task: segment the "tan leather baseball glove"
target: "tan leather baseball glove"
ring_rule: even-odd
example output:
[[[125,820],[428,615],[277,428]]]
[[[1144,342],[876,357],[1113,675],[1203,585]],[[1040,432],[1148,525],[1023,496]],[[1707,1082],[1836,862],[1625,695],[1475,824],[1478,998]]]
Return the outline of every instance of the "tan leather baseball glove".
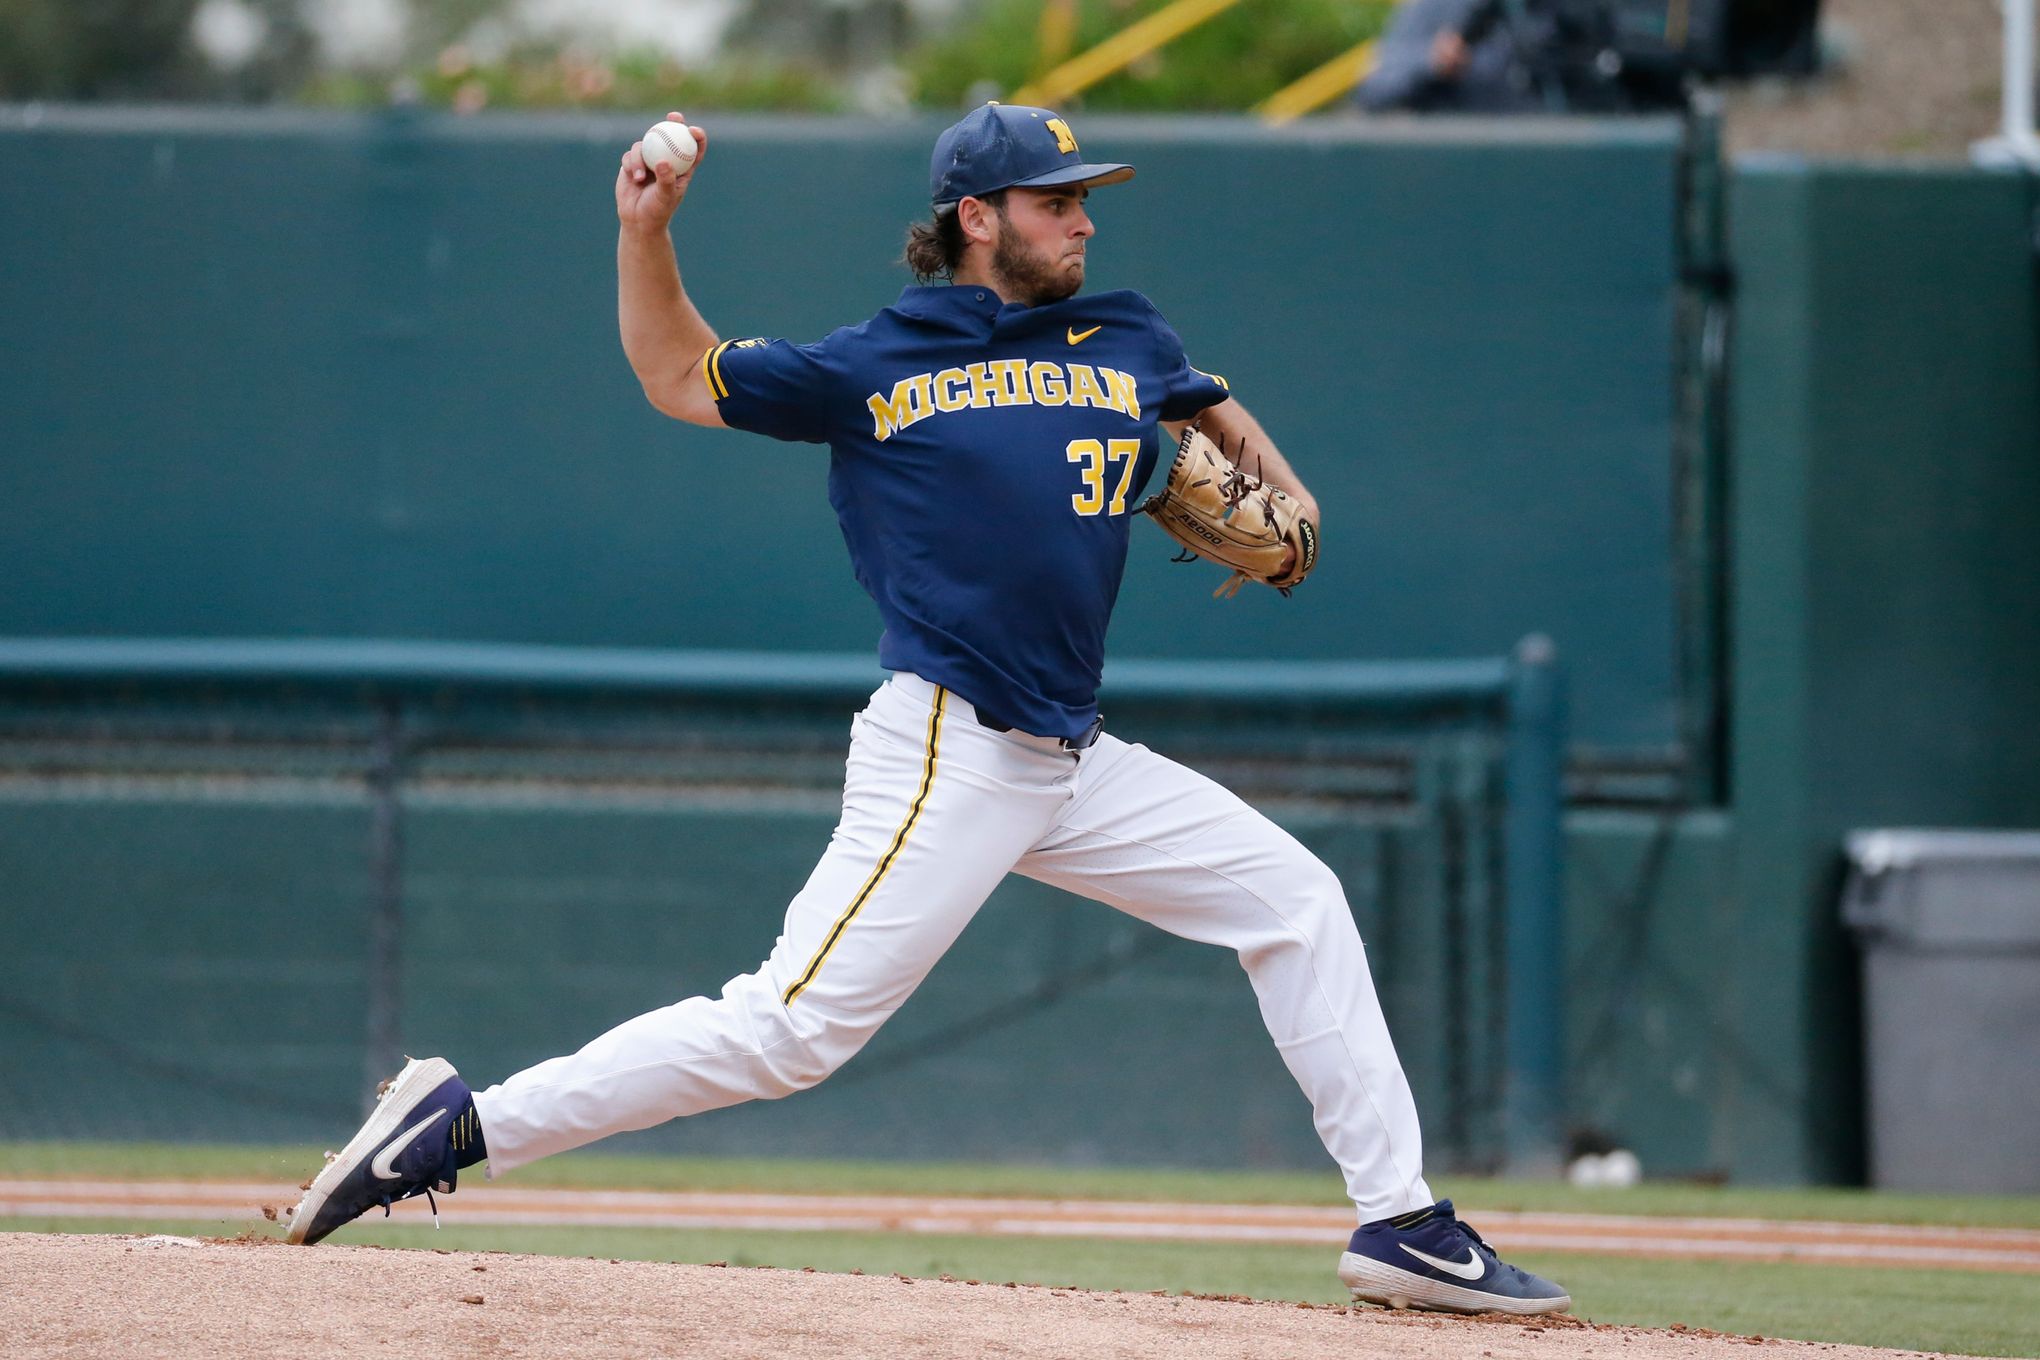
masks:
[[[1249,579],[1263,582],[1287,594],[1315,568],[1318,546],[1318,528],[1296,500],[1237,465],[1194,425],[1185,429],[1163,489],[1140,507],[1190,553],[1234,569],[1234,574],[1214,591],[1214,597],[1229,598]],[[1285,574],[1284,564],[1293,546],[1294,561]]]

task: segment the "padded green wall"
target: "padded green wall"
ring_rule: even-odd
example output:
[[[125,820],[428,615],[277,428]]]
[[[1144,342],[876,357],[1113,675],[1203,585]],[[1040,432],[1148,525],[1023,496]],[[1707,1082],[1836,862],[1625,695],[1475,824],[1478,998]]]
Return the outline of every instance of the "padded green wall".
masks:
[[[1740,307],[1736,352],[1732,796],[1739,830],[1734,943],[1745,959],[1730,981],[1734,1042],[1748,1057],[1727,1090],[1735,1167],[1748,1177],[1836,1179],[1860,1175],[1860,1078],[1853,955],[1837,921],[1843,835],[1851,828],[1885,825],[2034,826],[2040,812],[2040,609],[2034,608],[2040,525],[2040,309],[2036,309],[2036,180],[1957,167],[1897,168],[1762,160],[1740,167],[1733,204]]]
[[[626,125],[538,120],[400,127],[293,115],[166,124],[129,180],[98,170],[102,117],[0,111],[0,344],[31,361],[0,366],[0,632],[440,636],[618,644],[864,647],[875,629],[844,568],[813,452],[678,430],[643,409],[612,338],[607,170]],[[2040,822],[2040,614],[2032,606],[2040,515],[2040,356],[2032,180],[1952,168],[1920,170],[1757,161],[1736,172],[1730,803],[1719,811],[1573,814],[1567,878],[1574,1114],[1631,1141],[1651,1168],[1785,1180],[1855,1175],[1861,1138],[1853,959],[1835,921],[1842,834],[1873,823],[2008,825]],[[1674,692],[1668,471],[1672,144],[1662,128],[1401,135],[1092,122],[1080,134],[1143,165],[1134,187],[1100,193],[1099,285],[1141,285],[1289,443],[1332,507],[1325,589],[1219,609],[1152,538],[1139,552],[1115,638],[1119,655],[1189,654],[1252,643],[1277,619],[1297,648],[1353,656],[1491,653],[1531,626],[1553,632],[1574,667],[1576,731],[1589,743],[1643,748],[1670,741]],[[40,1017],[31,1042],[0,1047],[15,1115],[91,1134],[95,1096],[167,1094],[205,1076],[214,1098],[171,1134],[329,1133],[359,1091],[364,810],[343,800],[253,807],[214,792],[162,805],[12,789],[0,810],[0,1006]],[[495,1074],[635,1010],[748,968],[826,831],[830,809],[808,805],[666,812],[416,810],[407,1032]],[[677,1147],[795,1149],[821,1139],[1009,1155],[1321,1165],[1322,1157],[1229,959],[1171,943],[1037,1017],[921,1062],[665,1134]],[[915,211],[923,130],[732,122],[682,235],[696,294],[726,328],[810,335],[891,296],[898,227]],[[880,1066],[1002,988],[1056,976],[1127,941],[1106,911],[1008,889],[864,1060]],[[1389,1004],[1428,1100],[1439,1078],[1421,1039],[1436,958],[1367,917],[1369,852],[1351,829],[1298,824],[1350,878]],[[721,469],[736,469],[781,508],[731,525],[712,580],[667,522]]]
[[[574,644],[863,650],[876,644],[877,615],[854,585],[823,488],[825,452],[666,422],[644,403],[615,338],[612,178],[638,120],[242,114],[1,109],[0,429],[9,480],[0,518],[0,634],[409,637]],[[1094,287],[1141,287],[1178,326],[1198,364],[1226,375],[1305,471],[1326,507],[1326,562],[1306,592],[1211,603],[1212,572],[1169,565],[1165,539],[1142,526],[1112,637],[1115,656],[1261,655],[1279,627],[1285,654],[1374,658],[1498,655],[1531,631],[1559,638],[1574,679],[1578,736],[1594,745],[1663,750],[1677,738],[1671,455],[1676,130],[1658,123],[1371,133],[1341,125],[1275,133],[1239,121],[1080,121],[1088,151],[1135,161],[1141,178],[1097,194]],[[894,300],[905,224],[924,211],[931,124],[725,119],[676,231],[692,294],[724,333],[814,338]]]

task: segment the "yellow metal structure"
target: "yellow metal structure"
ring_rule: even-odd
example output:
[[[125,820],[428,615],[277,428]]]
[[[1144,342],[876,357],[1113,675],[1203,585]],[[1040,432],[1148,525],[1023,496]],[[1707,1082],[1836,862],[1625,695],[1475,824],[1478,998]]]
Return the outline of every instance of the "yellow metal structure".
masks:
[[[1317,68],[1269,97],[1251,111],[1271,126],[1282,125],[1338,99],[1372,72],[1378,60],[1377,40],[1369,39]]]
[[[1201,24],[1235,7],[1241,0],[1175,0],[1094,47],[1036,77],[1009,96],[1014,103],[1036,105],[1056,103],[1093,86]],[[1370,39],[1330,60],[1262,101],[1252,111],[1270,126],[1286,124],[1341,97],[1373,71],[1378,59],[1377,39]],[[1052,0],[1044,9],[1038,37],[1039,49],[1044,58],[1057,49],[1066,50],[1075,31],[1076,0]]]
[[[1013,92],[1011,102],[1026,105],[1054,104],[1077,94],[1210,19],[1236,6],[1241,0],[1177,0]]]
[[[1037,28],[1037,60],[1033,69],[1037,76],[1065,61],[1074,45],[1078,21],[1078,0],[1045,0]]]

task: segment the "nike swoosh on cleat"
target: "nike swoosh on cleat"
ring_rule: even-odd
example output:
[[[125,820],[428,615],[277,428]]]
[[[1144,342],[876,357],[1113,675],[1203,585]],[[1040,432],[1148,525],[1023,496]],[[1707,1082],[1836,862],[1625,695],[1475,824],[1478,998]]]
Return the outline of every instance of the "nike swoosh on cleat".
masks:
[[[394,1156],[402,1151],[415,1138],[449,1113],[446,1107],[442,1107],[387,1142],[370,1162],[370,1172],[381,1180],[398,1180],[403,1179],[392,1165]]]
[[[1073,346],[1082,342],[1102,329],[1102,325],[1098,325],[1078,333],[1073,327],[1067,329],[1066,334],[1067,343]]]
[[[1481,1279],[1486,1272],[1486,1267],[1477,1252],[1469,1251],[1469,1259],[1464,1262],[1449,1261],[1432,1256],[1404,1244],[1398,1244],[1402,1250],[1418,1260],[1434,1268],[1469,1281]]]

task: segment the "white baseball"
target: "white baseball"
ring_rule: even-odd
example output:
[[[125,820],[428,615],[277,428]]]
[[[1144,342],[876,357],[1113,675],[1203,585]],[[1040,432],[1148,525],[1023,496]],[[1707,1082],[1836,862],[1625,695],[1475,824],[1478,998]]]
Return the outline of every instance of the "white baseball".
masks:
[[[670,163],[677,174],[685,173],[694,161],[698,148],[691,131],[685,123],[663,120],[647,130],[642,139],[642,155],[647,168],[655,170],[660,163]]]

